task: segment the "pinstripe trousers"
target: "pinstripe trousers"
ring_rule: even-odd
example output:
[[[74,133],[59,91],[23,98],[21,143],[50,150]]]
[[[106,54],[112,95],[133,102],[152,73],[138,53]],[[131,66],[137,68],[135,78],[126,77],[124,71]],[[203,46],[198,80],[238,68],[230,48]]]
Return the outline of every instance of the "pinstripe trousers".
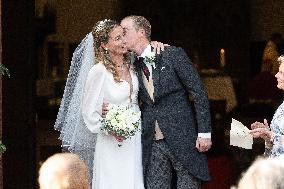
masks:
[[[176,170],[177,180],[177,189],[201,189],[201,181],[190,174],[184,166],[179,162],[176,159],[166,143],[165,140],[157,140],[153,142],[152,151],[150,158],[150,164],[149,164],[146,176],[146,183],[147,189],[171,189],[172,177],[172,169]]]

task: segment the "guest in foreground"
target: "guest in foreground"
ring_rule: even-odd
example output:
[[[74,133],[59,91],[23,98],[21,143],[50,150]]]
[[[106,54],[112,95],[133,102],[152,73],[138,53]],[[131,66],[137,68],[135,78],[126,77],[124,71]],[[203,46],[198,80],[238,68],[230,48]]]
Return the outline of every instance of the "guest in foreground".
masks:
[[[84,162],[78,157],[80,156],[70,153],[58,153],[48,158],[42,165],[39,171],[39,176],[38,181],[41,189],[90,189],[89,181],[89,174],[88,169]]]
[[[245,173],[241,179],[238,185],[238,189],[283,189],[284,187],[284,156],[279,156],[279,157],[264,159],[257,159]]]

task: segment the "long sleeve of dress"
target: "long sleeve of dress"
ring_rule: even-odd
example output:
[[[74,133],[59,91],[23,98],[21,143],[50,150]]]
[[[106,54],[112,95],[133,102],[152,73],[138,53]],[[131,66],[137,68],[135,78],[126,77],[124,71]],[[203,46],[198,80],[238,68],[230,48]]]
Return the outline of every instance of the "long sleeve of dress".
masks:
[[[284,137],[283,130],[282,132],[280,127],[278,131],[274,133],[273,148],[270,149],[270,148],[265,147],[265,150],[264,155],[270,157],[276,157],[284,154]],[[283,133],[280,133],[281,132]]]
[[[103,118],[101,116],[104,93],[104,92],[103,88],[106,75],[106,68],[101,64],[99,63],[94,65],[90,71],[89,71],[85,86],[83,99],[82,104],[82,115],[85,123],[88,128],[91,132],[96,133],[100,132],[101,126],[101,121],[99,121]]]

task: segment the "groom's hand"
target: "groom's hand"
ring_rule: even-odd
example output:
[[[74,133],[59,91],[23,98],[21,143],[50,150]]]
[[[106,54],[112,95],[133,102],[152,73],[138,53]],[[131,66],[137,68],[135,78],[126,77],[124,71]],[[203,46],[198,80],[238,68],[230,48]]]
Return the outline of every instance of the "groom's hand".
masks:
[[[103,103],[102,108],[102,116],[101,114],[102,118],[105,118],[107,113],[108,113],[108,107],[109,103]]]
[[[209,150],[211,148],[212,144],[211,138],[202,138],[198,137],[196,141],[196,148],[197,148],[199,152],[205,152]]]

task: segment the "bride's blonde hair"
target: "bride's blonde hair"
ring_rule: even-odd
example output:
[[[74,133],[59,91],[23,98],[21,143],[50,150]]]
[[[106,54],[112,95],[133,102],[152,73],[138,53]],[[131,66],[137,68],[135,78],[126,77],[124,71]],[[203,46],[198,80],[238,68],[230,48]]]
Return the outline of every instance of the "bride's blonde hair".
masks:
[[[111,58],[107,50],[102,47],[102,44],[107,44],[109,39],[109,35],[116,27],[120,26],[116,21],[108,19],[107,19],[97,22],[93,28],[92,33],[94,41],[93,47],[94,45],[95,59],[97,60],[93,61],[96,63],[101,62],[105,65],[106,69],[112,73],[115,81],[120,82],[121,81],[119,75]],[[130,53],[126,53],[124,56],[124,63],[130,64]]]

